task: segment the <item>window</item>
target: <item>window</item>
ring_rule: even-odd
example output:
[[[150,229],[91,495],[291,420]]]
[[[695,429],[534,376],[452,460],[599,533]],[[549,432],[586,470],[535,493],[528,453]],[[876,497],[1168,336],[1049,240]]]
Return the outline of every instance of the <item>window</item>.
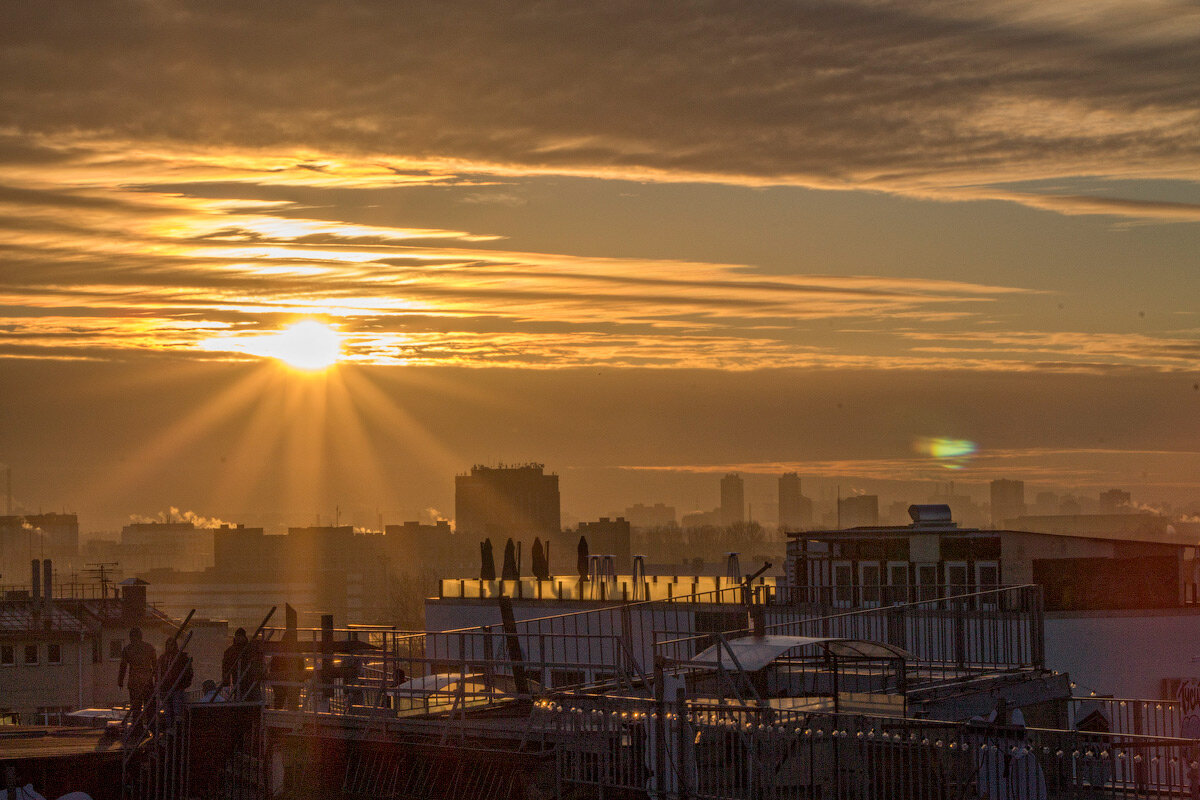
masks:
[[[982,561],[975,564],[976,582],[976,590],[981,592],[994,591],[1000,583],[998,563],[993,561]],[[995,609],[997,605],[998,594],[984,594],[979,599],[979,606],[985,609]]]
[[[61,664],[62,660],[61,645],[58,643],[48,643],[47,648],[47,664]]]
[[[24,648],[24,663],[27,665],[35,665],[38,663],[39,649],[37,644],[27,644]]]
[[[0,644],[0,666],[13,666],[15,663],[15,646],[11,644]]]
[[[123,645],[122,641],[118,639],[114,639],[109,642],[109,660],[119,660],[122,655]]]
[[[962,595],[970,592],[971,588],[969,584],[967,566],[965,562],[946,562],[946,592],[947,596]]]
[[[910,601],[908,590],[909,576],[908,562],[896,561],[889,561],[888,566],[888,583],[890,587],[890,603],[905,603]]]
[[[853,571],[849,562],[839,562],[833,564],[833,581],[835,588],[834,601],[837,606],[849,606],[853,600]]]
[[[862,588],[862,599],[865,604],[875,605],[879,603],[880,597],[881,572],[878,563],[864,563],[859,564],[860,576],[860,584]]]
[[[924,601],[933,599],[937,596],[938,569],[937,565],[931,564],[922,564],[917,566],[916,573],[917,583],[919,587],[919,600]]]

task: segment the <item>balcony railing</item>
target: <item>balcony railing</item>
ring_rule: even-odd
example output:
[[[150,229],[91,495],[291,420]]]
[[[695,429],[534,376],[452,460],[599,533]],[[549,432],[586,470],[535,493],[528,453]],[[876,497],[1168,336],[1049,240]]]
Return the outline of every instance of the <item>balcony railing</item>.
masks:
[[[914,687],[920,684],[922,675],[931,681],[970,671],[995,671],[1044,668],[1043,615],[1040,586],[1028,585],[943,597],[926,601],[864,608],[833,614],[815,614],[826,606],[774,605],[764,608],[765,632],[769,634],[857,639],[887,643],[913,653]],[[712,637],[696,632],[694,626],[671,629],[661,627],[655,631],[657,653],[669,660],[686,661],[712,642]],[[750,631],[731,627],[720,632],[727,636]]]
[[[753,706],[667,700],[661,703],[635,698],[558,695],[540,702],[532,724],[555,743],[557,777],[563,784],[652,793],[671,798],[736,799],[802,797],[938,800],[954,797],[1047,798],[1182,797],[1200,774],[1196,741],[1169,737],[1105,734],[973,722],[954,723],[852,714],[808,713]]]

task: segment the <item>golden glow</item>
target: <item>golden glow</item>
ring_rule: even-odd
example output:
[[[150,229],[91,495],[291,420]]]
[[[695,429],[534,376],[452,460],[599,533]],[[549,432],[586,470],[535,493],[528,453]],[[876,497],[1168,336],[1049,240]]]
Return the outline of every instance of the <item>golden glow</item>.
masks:
[[[316,320],[309,319],[296,323],[277,333],[251,337],[219,337],[205,341],[203,347],[209,350],[238,352],[277,359],[294,369],[307,372],[316,372],[324,370],[336,364],[342,357],[342,334],[330,326]]]
[[[296,369],[307,371],[320,371],[332,366],[340,359],[342,350],[342,337],[338,332],[329,326],[314,320],[306,320],[291,326],[275,336],[265,337],[261,354],[276,358]]]

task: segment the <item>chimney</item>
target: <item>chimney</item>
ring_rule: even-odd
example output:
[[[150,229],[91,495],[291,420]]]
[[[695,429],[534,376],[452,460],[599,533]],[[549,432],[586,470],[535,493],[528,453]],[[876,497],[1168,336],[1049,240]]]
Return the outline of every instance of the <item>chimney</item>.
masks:
[[[41,601],[41,570],[40,561],[35,559],[31,563],[31,568],[32,576],[31,583],[32,599],[35,607],[40,605]]]
[[[129,625],[136,625],[141,622],[145,614],[147,604],[146,593],[147,582],[132,577],[121,583],[122,622]]]
[[[42,561],[44,577],[43,578],[43,605],[48,613],[52,606],[53,599],[52,584],[52,563],[51,559],[46,559]]]

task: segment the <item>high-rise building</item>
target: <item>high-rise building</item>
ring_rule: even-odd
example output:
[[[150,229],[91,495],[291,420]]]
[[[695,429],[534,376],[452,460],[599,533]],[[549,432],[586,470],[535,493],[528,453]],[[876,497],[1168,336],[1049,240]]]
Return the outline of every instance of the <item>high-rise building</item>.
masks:
[[[720,481],[720,512],[721,524],[726,526],[745,522],[744,484],[742,478],[737,473],[728,473]]]
[[[480,465],[473,466],[469,474],[456,476],[456,532],[473,536],[486,536],[501,542],[508,538],[532,540],[534,536],[548,537],[559,534],[561,527],[560,500],[557,474],[544,474],[542,464],[531,463],[522,465],[489,467]]]
[[[996,479],[990,483],[990,495],[991,517],[992,524],[997,527],[1003,527],[1006,521],[1022,516],[1026,513],[1025,492],[1024,482],[1019,480]]]
[[[879,525],[878,495],[854,495],[838,500],[839,518],[839,528],[845,528],[873,526]]]
[[[813,501],[802,494],[801,480],[796,472],[782,474],[778,482],[778,523],[780,528],[784,530],[799,530],[811,527],[813,518]]]

